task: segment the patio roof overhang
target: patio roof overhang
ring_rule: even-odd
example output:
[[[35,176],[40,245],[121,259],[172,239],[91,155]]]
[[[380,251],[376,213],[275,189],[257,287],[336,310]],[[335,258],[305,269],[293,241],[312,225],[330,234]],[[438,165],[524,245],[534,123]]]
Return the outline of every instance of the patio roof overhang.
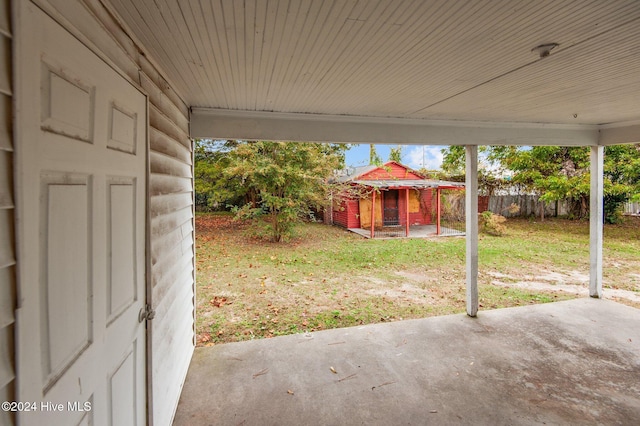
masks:
[[[457,2],[445,0],[311,1],[286,0],[258,1],[102,0],[123,27],[134,36],[131,54],[143,54],[153,62],[191,110],[190,133],[193,138],[226,138],[359,143],[378,143],[467,146],[467,312],[474,316],[477,309],[477,219],[477,145],[554,145],[591,147],[591,296],[602,296],[602,252],[603,146],[624,143],[640,143],[640,2],[635,0],[588,1],[510,0]]]
[[[191,112],[191,136],[195,138],[232,138],[251,140],[271,140],[325,142],[399,144],[414,145],[465,145],[472,141],[476,145],[563,146],[593,146],[640,142],[640,122],[631,122],[603,125],[591,125],[544,123],[494,122],[351,116],[244,111],[238,111],[192,107]]]
[[[191,110],[191,136],[197,137],[346,142],[457,145],[541,145],[590,146],[640,142],[640,27],[640,3],[634,0],[586,1],[513,0],[457,2],[438,0],[381,0],[366,2],[351,0],[301,2],[297,0],[242,1],[109,0],[107,5],[137,39],[137,47],[163,70],[167,80]]]

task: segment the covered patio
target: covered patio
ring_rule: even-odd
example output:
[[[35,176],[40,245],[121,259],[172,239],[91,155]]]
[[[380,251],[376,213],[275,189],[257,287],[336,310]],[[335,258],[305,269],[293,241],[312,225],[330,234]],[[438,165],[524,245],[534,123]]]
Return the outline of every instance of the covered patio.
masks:
[[[429,1],[416,3],[384,0],[379,2],[252,2],[201,9],[185,7],[184,14],[168,13],[166,32],[149,30],[148,18],[124,2],[118,8],[142,39],[150,40],[150,53],[179,71],[169,75],[189,100],[191,137],[326,142],[464,146],[466,157],[466,315],[461,315],[292,336],[195,350],[174,424],[426,424],[637,423],[640,418],[638,332],[639,311],[612,302],[589,299],[478,314],[478,147],[482,145],[554,145],[591,147],[590,296],[602,299],[603,163],[605,145],[640,142],[638,56],[628,54],[640,44],[640,7],[634,2],[473,2],[469,3]],[[175,37],[171,27],[177,23],[188,37]],[[201,26],[200,11],[209,19],[214,25]]]
[[[423,424],[640,423],[638,376],[640,361],[639,311],[603,299],[603,212],[605,147],[640,142],[640,2],[633,0],[589,1],[310,0],[189,0],[0,0],[0,261],[0,392],[4,401],[90,403],[91,412],[0,412],[0,424],[112,424],[145,425],[199,424]],[[466,315],[454,316],[331,331],[201,349],[194,351],[196,310],[193,138],[206,138],[465,147]],[[483,145],[588,147],[590,154],[590,298],[563,303],[478,313],[478,151]]]
[[[174,425],[285,425],[289,424],[320,425],[432,425],[637,424],[640,417],[640,333],[640,310],[610,301],[587,298],[548,304],[488,311],[475,319],[456,315],[302,334],[196,349],[182,394]]]

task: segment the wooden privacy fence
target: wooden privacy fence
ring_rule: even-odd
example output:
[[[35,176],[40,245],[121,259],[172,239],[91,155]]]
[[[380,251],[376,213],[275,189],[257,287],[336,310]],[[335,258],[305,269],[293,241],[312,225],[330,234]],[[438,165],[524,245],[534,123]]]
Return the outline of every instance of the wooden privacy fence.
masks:
[[[540,217],[543,202],[539,200],[539,195],[493,195],[491,196],[479,196],[478,205],[478,211],[483,212],[488,210],[496,214],[500,214],[506,217],[527,217],[531,216]],[[544,202],[544,216],[561,216],[570,214],[570,202],[566,200],[552,202]],[[519,205],[520,209],[517,213],[511,213],[507,210],[511,204]]]
[[[539,195],[523,194],[525,195],[504,195],[478,196],[478,212],[481,213],[487,210],[506,217],[540,217],[541,209],[543,202],[539,200]],[[464,222],[464,198],[461,192],[456,191],[449,194],[443,192],[443,220],[454,223],[457,222]],[[559,200],[561,201],[547,202],[544,203],[544,213],[545,217],[565,216],[571,213],[571,200]],[[640,215],[640,202],[629,202],[624,205],[623,214],[628,215]],[[519,211],[515,213],[509,213],[509,207],[513,204],[519,205]]]

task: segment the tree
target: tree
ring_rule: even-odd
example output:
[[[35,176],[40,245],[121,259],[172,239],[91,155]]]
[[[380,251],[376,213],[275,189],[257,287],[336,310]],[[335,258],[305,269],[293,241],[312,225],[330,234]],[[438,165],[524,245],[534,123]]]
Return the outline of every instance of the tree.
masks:
[[[383,164],[382,161],[381,157],[379,156],[377,152],[374,144],[370,144],[370,155],[369,164],[379,166]]]
[[[445,148],[441,149],[443,155],[442,170],[451,175],[461,175],[465,173],[465,146],[450,146]]]
[[[615,145],[605,147],[604,166],[605,185],[604,190],[604,211],[607,222],[612,223],[618,223],[621,219],[621,208],[623,204],[630,200],[635,201],[640,199],[640,144],[630,145]]]
[[[576,217],[585,217],[588,211],[590,187],[590,159],[588,147],[537,146],[533,147],[495,146],[484,148],[487,160],[494,166],[513,172],[512,182],[523,186],[539,193],[542,200],[547,202],[566,199],[574,200],[573,213]],[[620,145],[605,147],[604,168],[604,200],[605,220],[611,224],[619,220],[621,206],[632,197],[639,197],[640,191],[640,145]],[[443,150],[444,156],[443,169],[451,171],[460,171],[464,166],[464,147],[450,147]]]
[[[221,179],[222,173],[229,164],[229,153],[235,149],[241,142],[234,140],[222,140],[196,139],[194,145],[194,181],[196,200],[196,208],[200,210],[223,210],[229,206],[245,202],[251,196],[246,188],[241,185],[239,181],[235,180],[230,181]]]
[[[245,194],[253,194],[255,199],[246,199],[244,204],[233,208],[238,218],[256,219],[258,223],[262,224],[273,241],[279,242],[290,233],[295,223],[311,215],[312,209],[324,207],[328,189],[327,179],[334,170],[343,167],[346,145],[334,144],[252,141],[239,142],[235,148],[226,153],[225,165],[219,176],[219,180]]]
[[[519,147],[502,146],[492,147],[489,157],[490,161],[499,162],[503,168],[514,172],[512,181],[539,193],[541,201],[548,202],[566,199],[573,200],[573,210],[575,217],[583,217],[587,215],[589,203],[590,180],[589,176],[589,150],[585,147],[565,147],[551,146]]]
[[[440,180],[464,181],[466,171],[465,164],[465,159],[466,155],[464,146],[451,146],[441,149],[443,155],[443,161],[442,165],[443,173],[436,177]],[[487,164],[481,163],[478,172],[478,188],[480,193],[484,195],[492,195],[498,189],[505,187],[505,182],[495,176],[492,171],[486,169]],[[479,146],[479,152],[483,154],[487,153],[489,147],[483,146]]]
[[[390,161],[394,161],[398,163],[402,163],[402,147],[403,146],[399,145],[397,147],[393,148],[390,149],[389,160]]]

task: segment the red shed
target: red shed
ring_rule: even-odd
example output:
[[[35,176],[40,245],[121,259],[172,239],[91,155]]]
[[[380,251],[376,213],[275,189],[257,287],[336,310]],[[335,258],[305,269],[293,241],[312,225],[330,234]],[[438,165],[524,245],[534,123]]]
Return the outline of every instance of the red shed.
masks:
[[[435,225],[435,234],[440,234],[440,216],[439,195],[440,189],[464,189],[464,184],[428,179],[406,166],[396,162],[390,161],[381,166],[369,166],[346,169],[342,171],[336,181],[351,185],[349,190],[344,192],[334,204],[332,216],[333,223],[362,234],[365,229],[370,237],[381,236],[409,236],[410,227],[429,225]]]

